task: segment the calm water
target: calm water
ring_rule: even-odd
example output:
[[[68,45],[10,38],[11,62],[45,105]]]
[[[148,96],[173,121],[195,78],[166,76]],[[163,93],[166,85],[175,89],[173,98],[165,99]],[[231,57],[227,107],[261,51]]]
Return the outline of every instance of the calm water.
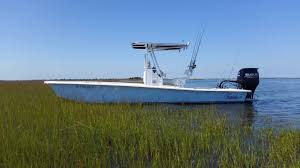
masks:
[[[300,129],[300,79],[261,79],[260,84],[257,89],[255,93],[255,101],[251,104],[224,104],[216,105],[217,110],[220,112],[224,112],[228,113],[231,117],[236,118],[241,118],[246,121],[249,122],[255,126],[262,127],[266,126],[279,127],[295,127]],[[215,87],[219,80],[192,80],[187,82],[186,87],[206,87],[208,88]]]

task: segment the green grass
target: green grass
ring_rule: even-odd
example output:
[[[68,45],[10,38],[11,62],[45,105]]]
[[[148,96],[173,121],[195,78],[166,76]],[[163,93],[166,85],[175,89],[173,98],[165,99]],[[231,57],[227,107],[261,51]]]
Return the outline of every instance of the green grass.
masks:
[[[90,104],[78,103],[64,100],[55,96],[51,89],[47,86],[37,82],[1,82],[0,87],[0,167],[280,167],[300,167],[300,131],[293,129],[284,129],[277,131],[270,128],[253,129],[251,125],[240,122],[232,122],[224,115],[216,113],[214,106],[198,106],[192,109],[185,106],[176,107],[165,105],[117,104]]]

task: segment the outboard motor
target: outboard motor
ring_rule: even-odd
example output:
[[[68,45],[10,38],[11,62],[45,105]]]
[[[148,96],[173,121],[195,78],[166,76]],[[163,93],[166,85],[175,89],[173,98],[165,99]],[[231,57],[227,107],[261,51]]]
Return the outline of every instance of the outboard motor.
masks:
[[[259,83],[259,74],[257,70],[259,68],[244,68],[240,70],[238,74],[237,81],[240,85],[241,88],[247,90],[251,90],[253,94],[254,93]]]
[[[240,88],[247,90],[251,90],[252,92],[252,94],[251,95],[247,95],[247,98],[251,98],[252,100],[255,91],[259,83],[259,77],[258,68],[244,68],[239,71],[237,79],[237,83],[238,83]]]
[[[225,80],[218,84],[218,87],[221,88],[225,88],[227,83],[235,83],[236,87],[240,89],[250,90],[253,92],[250,94],[248,94],[246,98],[251,99],[253,99],[253,96],[256,89],[259,83],[259,77],[258,68],[244,68],[240,70],[238,74],[237,79],[236,81],[232,80]]]

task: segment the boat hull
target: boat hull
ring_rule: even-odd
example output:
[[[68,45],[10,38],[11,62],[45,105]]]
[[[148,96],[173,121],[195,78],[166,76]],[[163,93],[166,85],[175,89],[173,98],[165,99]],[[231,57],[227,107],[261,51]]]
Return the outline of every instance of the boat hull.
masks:
[[[90,103],[241,103],[246,101],[246,95],[250,92],[246,90],[230,89],[203,89],[181,88],[169,86],[159,86],[161,87],[148,86],[141,84],[133,84],[106,82],[51,82],[47,81],[44,83],[50,85],[56,94],[57,95],[66,99]]]

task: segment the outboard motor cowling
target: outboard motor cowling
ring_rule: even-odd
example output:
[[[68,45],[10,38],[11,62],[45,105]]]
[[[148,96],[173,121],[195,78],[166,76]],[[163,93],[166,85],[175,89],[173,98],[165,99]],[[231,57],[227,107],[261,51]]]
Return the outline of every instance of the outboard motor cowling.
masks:
[[[239,86],[241,89],[250,90],[252,91],[252,94],[246,97],[252,99],[253,97],[253,95],[259,83],[259,77],[258,68],[244,68],[239,71],[237,79],[237,83],[241,86]]]

